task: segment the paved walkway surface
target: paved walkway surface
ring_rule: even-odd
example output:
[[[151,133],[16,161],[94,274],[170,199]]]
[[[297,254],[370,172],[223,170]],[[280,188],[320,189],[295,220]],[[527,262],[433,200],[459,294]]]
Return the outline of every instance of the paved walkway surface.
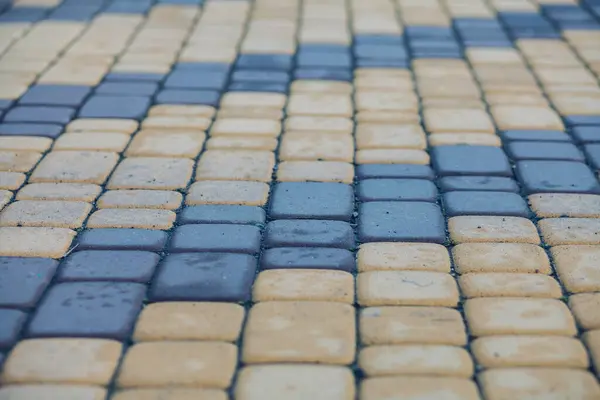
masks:
[[[600,1],[553,0],[101,0],[16,0],[12,8],[3,0],[0,21],[0,353],[0,400],[600,400],[600,87]]]

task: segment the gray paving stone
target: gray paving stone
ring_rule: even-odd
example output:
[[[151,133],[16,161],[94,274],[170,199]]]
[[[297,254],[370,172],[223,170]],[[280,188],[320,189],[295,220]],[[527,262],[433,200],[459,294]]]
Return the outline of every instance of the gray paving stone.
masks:
[[[453,176],[449,177],[444,177],[439,180],[438,184],[442,192],[459,191],[494,191],[511,192],[518,193],[520,189],[516,181],[510,178],[502,177],[474,176]]]
[[[485,215],[508,216],[529,217],[529,209],[524,199],[516,193],[500,192],[453,191],[443,195],[443,203],[446,216],[450,217],[464,215]]]
[[[268,223],[265,233],[264,243],[267,248],[282,247],[326,247],[348,249],[353,249],[355,245],[354,233],[350,224],[340,221],[316,220],[276,220]]]
[[[7,309],[0,309],[0,350],[6,350],[13,346],[17,341],[26,318],[27,314],[17,310]]]
[[[23,123],[2,123],[0,126],[0,135],[5,136],[38,136],[49,137],[53,139],[57,138],[62,133],[63,129],[62,125],[56,124],[45,124]]]
[[[580,126],[572,128],[572,134],[576,141],[582,143],[600,143],[600,126]]]
[[[506,131],[500,132],[500,136],[502,137],[503,141],[532,141],[555,142],[571,142],[571,137],[564,132],[560,131],[549,131],[527,130],[515,130],[513,131]]]
[[[438,192],[436,186],[430,180],[410,179],[368,179],[360,181],[357,188],[357,195],[361,201],[422,201],[435,202],[437,198]]]
[[[597,169],[595,170],[600,170],[600,144],[589,144],[584,146],[585,153],[593,168]]]
[[[171,239],[170,248],[170,252],[226,252],[255,254],[259,252],[261,237],[260,230],[257,226],[245,225],[219,224],[200,224],[196,225],[186,225],[176,228]]]
[[[585,159],[582,153],[574,144],[570,143],[540,142],[515,142],[507,144],[506,148],[508,155],[514,160],[555,160],[578,161],[584,161]]]
[[[78,237],[77,246],[76,250],[141,250],[157,252],[161,251],[166,243],[168,236],[166,232],[156,230],[105,228],[107,229],[93,229],[82,232]]]
[[[170,89],[166,89],[159,92],[156,97],[155,100],[157,104],[180,104],[203,105],[218,106],[220,95],[219,91],[209,90],[192,90]]]
[[[262,254],[261,259],[261,269],[326,269],[341,270],[351,272],[355,270],[355,262],[353,254],[349,251],[344,249],[330,248],[302,247],[284,247],[265,250]]]
[[[203,72],[179,70],[173,72],[169,75],[164,83],[164,87],[172,89],[190,89],[213,90],[224,90],[228,76],[226,72],[216,71],[201,71]]]
[[[57,260],[42,258],[0,257],[0,307],[27,309],[35,307],[38,301],[54,276],[58,264]]]
[[[266,214],[263,208],[253,206],[233,205],[201,205],[185,207],[179,215],[179,224],[225,224],[256,225],[265,224]]]
[[[562,192],[579,193],[600,193],[600,186],[593,173],[589,167],[583,163],[568,161],[519,161],[516,166],[517,176],[527,194],[536,193],[558,193]]]
[[[127,96],[105,95],[94,95],[87,100],[79,112],[79,118],[109,118],[140,119],[144,117],[150,105],[150,97],[146,96]]]
[[[67,124],[73,117],[76,109],[68,107],[35,106],[18,106],[9,110],[4,117],[4,122],[42,123],[57,124]]]
[[[359,179],[386,179],[399,178],[422,179],[434,179],[435,175],[431,167],[424,165],[396,164],[364,164],[356,166],[356,174]]]
[[[465,176],[474,175],[497,176],[503,176],[512,177],[512,171],[507,158],[502,149],[489,146],[475,146],[457,145],[455,146],[437,146],[432,149],[433,166],[439,176]]]
[[[351,219],[354,206],[354,194],[352,186],[341,183],[295,182],[278,183],[273,190],[269,214],[271,219],[331,219],[348,221]]]
[[[103,83],[96,88],[95,93],[99,94],[118,95],[152,96],[158,89],[158,84],[154,82],[109,82],[111,81]]]
[[[90,250],[86,251],[79,251],[68,256],[62,263],[57,275],[58,281],[128,281],[133,282],[146,283],[150,281],[160,258],[158,254],[150,252],[133,250],[129,251],[115,251]]]
[[[23,105],[48,106],[67,106],[76,107],[80,105],[91,92],[91,88],[87,86],[73,85],[46,85],[42,84],[33,86],[19,99],[19,104]]]

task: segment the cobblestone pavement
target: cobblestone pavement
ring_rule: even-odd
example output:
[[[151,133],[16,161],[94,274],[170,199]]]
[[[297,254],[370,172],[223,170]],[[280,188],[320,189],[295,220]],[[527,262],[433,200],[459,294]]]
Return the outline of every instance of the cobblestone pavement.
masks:
[[[1,400],[600,400],[600,87],[600,1],[534,0],[47,0],[16,0],[13,6],[0,0],[0,319]]]

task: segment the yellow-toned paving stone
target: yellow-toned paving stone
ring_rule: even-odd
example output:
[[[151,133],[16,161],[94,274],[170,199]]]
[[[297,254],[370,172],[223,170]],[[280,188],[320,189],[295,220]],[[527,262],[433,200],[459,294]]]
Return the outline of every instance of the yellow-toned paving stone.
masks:
[[[538,225],[545,243],[550,246],[565,245],[600,245],[600,219],[576,218],[549,218],[538,221]]]
[[[452,276],[445,273],[425,271],[371,271],[360,273],[357,278],[357,300],[360,305],[365,306],[408,305],[441,306],[453,307],[458,303],[459,295],[456,282]]]
[[[130,228],[153,229],[158,229],[167,230],[171,228],[176,218],[176,214],[173,211],[161,209],[144,209],[140,208],[132,209],[133,208],[125,209],[112,208],[108,209],[101,209],[93,213],[90,217],[87,223],[87,228]]]
[[[4,136],[0,138],[0,150],[5,151],[21,151],[44,152],[50,148],[52,144],[52,139],[43,137],[19,136]]]
[[[479,98],[457,97],[426,97],[422,99],[422,107],[429,109],[449,108],[474,109],[485,109],[485,105]]]
[[[399,270],[417,270],[441,272],[450,272],[450,260],[448,252],[444,246],[438,244],[424,243],[366,243],[361,245],[357,254],[357,264],[359,272],[374,271]]]
[[[270,188],[266,183],[260,182],[230,181],[200,181],[191,185],[185,200],[187,205],[214,204],[247,205],[262,206],[266,204]]]
[[[0,171],[19,172],[29,172],[38,162],[42,156],[40,153],[27,151],[0,151]]]
[[[22,173],[12,172],[0,171],[0,189],[15,190],[21,187],[25,181],[26,175]]]
[[[356,153],[356,164],[412,164],[423,165],[428,164],[430,159],[428,153],[422,150],[408,149],[369,149],[365,150],[358,150]]]
[[[468,379],[449,377],[419,377],[395,376],[393,377],[377,377],[365,379],[361,384],[360,391],[360,400],[367,400],[408,399],[433,399],[456,400],[479,400],[480,398],[477,387],[473,381]]]
[[[365,345],[414,344],[441,344],[461,346],[467,344],[467,336],[462,317],[458,311],[454,309],[441,307],[427,307],[405,306],[403,307],[370,307],[361,310],[359,316],[359,328],[361,341]]]
[[[494,125],[485,110],[462,108],[429,108],[424,111],[424,121],[428,131],[433,133],[442,132],[455,132],[462,133],[471,131],[474,132],[485,132],[494,133]]]
[[[122,345],[118,341],[99,339],[74,339],[51,338],[47,339],[32,339],[19,342],[10,354],[4,365],[2,376],[2,384],[26,383],[24,384],[49,383],[96,385],[107,385],[111,379],[121,355]]]
[[[587,369],[589,364],[587,353],[581,341],[575,338],[556,336],[527,336],[508,335],[504,336],[492,336],[477,338],[471,344],[471,350],[478,364],[485,368],[528,367],[558,367]]]
[[[478,375],[478,381],[484,396],[486,400],[527,399],[560,400],[565,399],[594,400],[600,398],[600,388],[597,381],[591,373],[577,369],[555,368],[503,368],[484,371]]]
[[[580,328],[587,330],[600,328],[600,315],[597,311],[600,306],[600,293],[582,293],[580,294],[576,294],[569,297],[568,304]]]
[[[193,161],[181,158],[139,157],[133,157],[123,160],[115,170],[110,179],[107,186],[108,189],[144,189],[173,190],[185,188],[191,178],[193,166]]]
[[[51,200],[78,201],[93,202],[99,196],[102,189],[99,185],[92,184],[66,183],[32,183],[25,186],[17,192],[16,200]]]
[[[194,158],[201,152],[206,136],[203,132],[173,131],[169,128],[164,131],[140,131],[133,139],[125,154],[129,157],[177,157]]]
[[[498,136],[486,133],[482,134],[474,133],[468,133],[464,134],[458,133],[436,133],[430,135],[428,139],[431,146],[456,145],[469,145],[486,146],[501,147],[501,141]]]
[[[448,219],[448,229],[450,233],[450,239],[456,244],[468,242],[474,243],[479,242],[507,242],[520,243],[539,244],[540,240],[535,225],[529,220],[525,218],[517,217],[483,216],[459,216]]]
[[[486,100],[491,106],[500,105],[509,105],[532,106],[538,106],[543,107],[548,105],[548,101],[542,96],[537,94],[523,93],[490,93],[485,96]]]
[[[91,205],[85,202],[77,201],[49,201],[27,200],[21,200],[13,203],[8,206],[0,214],[0,226],[19,226],[28,227],[35,226],[46,227],[69,228],[75,229],[81,227],[84,221],[92,209]]]
[[[517,334],[532,335],[536,334],[543,335],[551,335],[572,336],[577,333],[573,317],[565,304],[556,299],[522,298],[477,298],[467,300],[464,306],[465,314],[472,336],[504,335]]]
[[[275,162],[275,157],[273,153],[268,151],[225,150],[224,150],[207,150],[202,155],[197,165],[195,180],[222,180],[249,181],[270,182]]]
[[[544,250],[540,247],[535,245],[522,243],[464,243],[453,247],[452,254],[457,272],[464,274],[471,272],[493,272],[536,273],[549,274],[552,272],[549,259]]]
[[[332,302],[312,301],[297,302],[293,301],[273,301],[259,303],[253,306],[250,311],[244,334],[244,345],[242,349],[242,359],[244,363],[308,362],[313,363],[338,364],[350,364],[354,360],[356,344],[355,319],[354,309],[351,305]]]
[[[70,229],[62,228],[34,227],[0,227],[0,256],[29,257],[39,257],[60,258],[67,252],[76,233]]]
[[[237,347],[230,343],[217,342],[175,341],[166,341],[164,342],[147,342],[137,344],[129,348],[123,360],[117,380],[117,386],[121,388],[168,387],[200,387],[225,389],[230,385],[237,363]]]
[[[277,93],[251,92],[228,92],[221,97],[220,108],[235,107],[254,107],[283,108],[287,99],[286,95]]]
[[[174,191],[150,190],[112,190],[104,193],[98,200],[96,204],[98,208],[135,208],[158,209],[174,210],[180,207],[183,199],[182,194]]]
[[[236,384],[234,394],[236,400],[303,400],[307,399],[316,400],[355,400],[355,384],[354,377],[350,369],[338,366],[285,364],[247,366],[240,371]]]
[[[564,130],[564,126],[558,114],[548,107],[521,106],[509,105],[491,106],[491,113],[499,129],[504,130]]]
[[[359,355],[359,366],[367,376],[416,375],[454,376],[468,378],[473,374],[473,363],[469,354],[465,349],[459,347],[444,345],[394,345],[392,346],[374,346],[363,348]]]
[[[561,193],[547,194],[535,194],[528,197],[529,204],[538,217],[544,218],[565,217],[594,218],[600,218],[600,195],[586,194],[579,194]]]
[[[33,183],[38,182],[73,183],[87,183],[100,184],[104,183],[118,162],[118,154],[109,152],[72,151],[52,151],[46,155],[33,172],[29,181]]]
[[[78,119],[73,121],[67,125],[66,130],[68,132],[82,131],[117,132],[128,134],[131,134],[137,130],[138,126],[138,122],[134,120],[120,119],[95,119],[92,118],[88,119]]]
[[[325,133],[338,133],[351,134],[353,129],[353,123],[351,119],[342,117],[330,117],[308,116],[291,116],[285,119],[285,131],[309,131]]]
[[[210,136],[231,135],[237,136],[241,135],[258,136],[270,137],[274,138],[278,137],[281,131],[281,124],[278,120],[264,119],[240,118],[225,118],[223,119],[219,119],[214,122],[210,131]]]
[[[56,141],[52,150],[96,151],[115,152],[122,152],[129,142],[130,136],[126,134],[115,132],[89,132],[84,134],[80,133],[66,133],[61,135]]]
[[[279,151],[279,159],[285,161],[313,161],[318,160],[348,162],[352,162],[354,154],[354,141],[352,136],[344,134],[335,134],[316,132],[302,132],[294,131],[292,132],[287,132],[283,135]]]
[[[352,116],[353,108],[350,96],[341,94],[317,93],[292,93],[289,98],[288,104],[286,110],[288,115],[294,116],[299,115],[330,116],[335,116],[348,117]]]
[[[79,385],[49,384],[27,384],[23,385],[11,385],[0,388],[0,400],[84,400],[105,400],[107,395],[107,390],[103,388],[95,386]]]
[[[160,132],[167,133],[167,131],[179,130],[192,131],[206,131],[212,122],[210,118],[191,116],[148,116],[142,123],[141,127],[145,130],[156,130]]]
[[[600,372],[598,372],[600,365],[600,330],[595,330],[587,332],[583,335],[583,339],[588,349],[591,356],[592,361],[595,368],[597,377],[600,377]]]
[[[470,273],[461,276],[458,280],[463,296],[468,298],[479,297],[528,297],[559,298],[563,295],[560,286],[556,280],[550,276],[541,274],[515,273],[497,273]]]
[[[258,119],[281,120],[284,116],[284,112],[280,109],[275,108],[253,107],[230,107],[228,108],[221,108],[217,114],[217,119],[221,119],[234,118]]]
[[[421,127],[414,125],[378,124],[368,124],[364,123],[357,126],[356,131],[356,145],[358,149],[402,148],[411,149],[425,149],[427,145],[424,132]]]
[[[11,191],[5,190],[0,190],[0,209],[1,211],[4,207],[6,205],[11,201],[13,197],[13,193]]]
[[[159,105],[156,105],[151,108],[148,113],[149,116],[188,116],[199,117],[212,118],[216,112],[214,107],[206,105],[176,105],[163,104]]]
[[[580,246],[569,245],[565,246],[558,246],[551,248],[551,254],[555,264],[556,271],[560,280],[568,292],[572,293],[593,292],[600,291],[600,252],[600,246],[590,246],[586,245]]]
[[[277,148],[278,142],[275,138],[255,136],[217,136],[209,139],[206,143],[206,149],[219,149],[232,150],[236,149],[245,150],[264,150],[273,151]]]
[[[243,307],[237,304],[198,302],[167,302],[163,303],[153,303],[143,309],[136,325],[133,337],[134,341],[158,341],[201,340],[235,342],[239,337],[245,313]]]
[[[225,391],[217,389],[203,389],[181,388],[169,388],[165,389],[132,389],[117,391],[111,398],[111,400],[199,400],[228,400],[228,397]]]
[[[274,269],[261,272],[258,276],[253,286],[253,302],[270,301],[304,301],[332,301],[352,304],[354,300],[354,277],[345,271],[299,269]]]
[[[303,182],[307,181],[314,182],[333,182],[352,183],[354,178],[354,166],[350,163],[331,161],[285,161],[278,164],[277,173],[277,180],[284,182]]]
[[[355,120],[360,123],[383,123],[418,124],[420,121],[420,117],[418,113],[412,110],[402,111],[382,111],[364,110],[356,113]]]
[[[299,93],[327,93],[350,94],[352,93],[353,89],[352,85],[348,82],[320,80],[294,80],[289,91],[294,94]]]
[[[418,101],[416,96],[412,91],[408,92],[392,92],[370,91],[357,91],[354,95],[355,104],[357,109],[362,111],[366,110],[379,111],[418,111]]]

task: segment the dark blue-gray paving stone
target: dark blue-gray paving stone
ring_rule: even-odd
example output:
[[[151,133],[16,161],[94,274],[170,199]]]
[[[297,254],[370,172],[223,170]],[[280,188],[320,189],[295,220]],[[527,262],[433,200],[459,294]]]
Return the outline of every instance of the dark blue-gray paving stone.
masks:
[[[33,308],[52,279],[56,270],[58,263],[55,259],[39,258],[0,257],[0,307],[4,307],[24,309]]]
[[[23,7],[15,7],[10,9],[1,15],[0,16],[0,22],[4,23],[7,22],[13,23],[22,22],[35,22],[43,18],[48,13],[50,9],[45,7],[25,6]]]
[[[218,301],[241,302],[250,300],[251,294],[251,288],[257,268],[257,259],[251,256],[242,254],[214,253],[188,253],[186,254],[173,254],[166,257],[161,265],[150,290],[149,297],[151,301]]]
[[[14,103],[14,101],[10,99],[0,99],[0,110],[4,110],[10,108]]]
[[[265,246],[269,248],[278,247],[327,247],[347,249],[353,249],[355,245],[354,233],[350,224],[340,221],[318,220],[276,220],[268,223],[265,233]]]
[[[442,192],[459,191],[485,191],[508,192],[518,193],[520,189],[516,181],[510,178],[502,177],[472,176],[451,176],[442,178],[437,182]]]
[[[504,131],[500,132],[500,135],[504,141],[520,141],[565,142],[570,142],[571,140],[570,136],[564,132],[560,131],[529,130],[514,130],[512,131]]]
[[[4,117],[4,122],[44,123],[67,124],[73,117],[76,109],[68,107],[33,106],[18,106],[9,110]]]
[[[99,11],[99,7],[95,6],[91,7],[87,6],[82,6],[80,7],[57,7],[47,18],[48,20],[71,21],[80,22],[84,22],[88,21]]]
[[[146,283],[150,281],[160,258],[158,254],[150,252],[133,250],[129,251],[90,250],[76,252],[68,256],[62,263],[57,275],[58,281],[129,281],[133,282]]]
[[[569,116],[562,116],[568,126],[572,126],[587,125],[596,126],[600,126],[600,115],[573,115]]]
[[[352,64],[352,60],[349,53],[336,53],[314,52],[300,51],[296,57],[296,64],[298,68],[351,68]]]
[[[571,132],[576,141],[582,143],[600,143],[600,126],[580,126],[572,128]]]
[[[346,249],[328,248],[304,247],[284,247],[265,250],[261,257],[261,269],[329,269],[347,271],[352,273],[355,269],[355,262],[353,253]]]
[[[17,310],[7,309],[0,309],[0,350],[6,350],[13,346],[17,341],[26,318],[27,314]]]
[[[2,123],[0,126],[0,135],[5,136],[40,136],[53,138],[57,138],[62,133],[63,129],[62,125],[52,124],[43,124],[21,123]]]
[[[292,68],[292,56],[283,54],[241,54],[236,61],[236,67],[244,69],[274,70],[280,70],[287,71]]]
[[[154,82],[104,82],[96,88],[95,93],[101,94],[122,95],[131,95],[152,96],[158,89],[158,84]]]
[[[600,192],[600,187],[591,169],[586,165],[580,162],[564,161],[535,161],[530,160],[518,162],[516,166],[517,176],[521,183],[524,189],[528,194],[535,193],[551,193],[555,192],[586,193],[596,193]]]
[[[103,12],[104,13],[134,14],[144,14],[153,6],[149,3],[129,2],[114,2],[107,7]]]
[[[234,82],[229,85],[228,89],[229,91],[262,92],[287,93],[287,84],[274,83],[252,82]]]
[[[142,303],[145,297],[146,286],[138,283],[104,282],[70,282],[55,284],[49,291],[35,312],[26,332],[27,337],[83,337],[106,338],[124,340],[129,336],[133,328],[136,318],[142,307]]]
[[[264,209],[254,206],[232,205],[201,205],[197,206],[189,206],[184,208],[179,215],[178,224],[235,224],[246,225],[244,224],[255,225],[264,224],[266,217]]]
[[[354,192],[352,186],[341,183],[295,182],[285,182],[276,184],[272,194],[269,215],[273,219],[331,219],[348,221],[351,219],[354,206]]]
[[[584,161],[585,159],[582,153],[574,144],[570,143],[542,142],[512,142],[507,145],[506,148],[508,155],[515,160],[555,160]]]
[[[91,92],[91,88],[87,86],[71,85],[49,85],[41,84],[30,87],[26,93],[19,99],[19,104],[24,105],[38,105],[61,106],[71,106],[76,107],[80,105]]]
[[[595,170],[600,170],[600,144],[589,144],[584,146],[585,152],[587,157],[593,168],[597,169]]]
[[[468,39],[463,41],[462,45],[465,47],[513,47],[513,44],[508,40],[497,40],[489,39],[491,40],[479,39]]]
[[[466,191],[453,191],[443,195],[443,203],[446,216],[451,217],[465,215],[487,215],[529,217],[529,210],[528,206],[522,197],[516,193],[483,191],[484,192]]]
[[[371,179],[375,178],[379,179],[392,178],[429,179],[434,179],[435,176],[433,171],[429,166],[423,165],[401,164],[365,164],[356,166],[356,174],[359,179]]]
[[[237,82],[244,82],[267,83],[274,83],[285,84],[289,82],[290,78],[289,73],[282,71],[254,70],[235,70],[232,75],[232,81]]]
[[[107,81],[126,82],[159,82],[163,80],[166,74],[156,73],[142,73],[120,72],[112,72],[108,74],[103,78]]]
[[[158,252],[162,250],[166,243],[168,236],[166,232],[155,230],[106,228],[104,229],[96,229],[86,230],[78,236],[77,247],[77,251],[84,250],[138,250]]]
[[[220,91],[224,89],[227,81],[228,76],[226,72],[214,71],[191,71],[179,70],[171,73],[164,82],[164,87],[172,89],[189,89],[212,90],[216,90]]]
[[[434,49],[430,50],[415,51],[411,53],[412,58],[443,58],[445,59],[462,58],[461,52],[453,51],[437,50]]]
[[[397,60],[406,60],[408,57],[406,50],[403,46],[394,45],[378,44],[360,44],[354,47],[354,53],[356,57],[360,58],[383,59],[390,60],[388,59]]]
[[[360,58],[356,60],[356,67],[359,68],[409,68],[409,60],[380,59],[364,58]]]
[[[218,91],[204,90],[176,90],[173,89],[160,91],[156,97],[156,102],[159,104],[179,104],[204,105],[217,106],[219,102],[220,94]]]
[[[509,177],[513,175],[508,159],[504,153],[500,148],[488,146],[479,146],[458,145],[454,146],[437,146],[432,149],[432,164],[439,176],[468,175],[505,176]]]
[[[419,38],[453,38],[453,33],[451,27],[427,26],[406,26],[404,30],[404,34],[410,38],[408,39]]]
[[[438,194],[436,186],[430,180],[412,179],[369,179],[361,181],[358,185],[357,194],[361,201],[424,201],[435,202]]]
[[[150,97],[144,96],[126,96],[104,95],[94,95],[87,100],[79,112],[79,118],[110,118],[141,119],[145,116],[150,104]]]
[[[170,252],[226,252],[256,254],[260,248],[261,235],[259,227],[248,225],[220,224],[199,224],[197,225],[185,225],[176,228],[172,236],[170,247]]]
[[[456,41],[452,40],[430,40],[418,39],[416,40],[411,40],[409,43],[409,47],[414,51],[435,49],[444,51],[449,50],[459,50],[459,45]]]
[[[360,242],[420,242],[445,243],[445,220],[440,208],[435,204],[423,202],[368,202],[360,205],[359,212],[358,234]]]
[[[352,80],[353,76],[352,72],[348,69],[321,68],[317,69],[315,68],[311,69],[306,68],[295,70],[294,75],[294,79],[308,79],[327,80],[350,81]]]

